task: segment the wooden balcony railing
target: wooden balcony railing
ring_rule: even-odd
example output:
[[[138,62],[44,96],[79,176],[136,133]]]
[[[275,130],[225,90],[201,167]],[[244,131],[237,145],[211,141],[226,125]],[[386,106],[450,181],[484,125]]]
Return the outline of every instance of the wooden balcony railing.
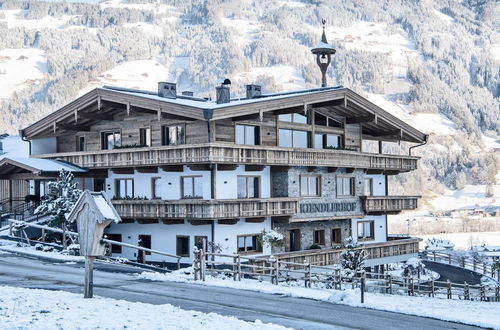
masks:
[[[298,202],[298,198],[267,198],[269,199],[227,200],[174,200],[170,201],[164,200],[111,200],[114,206],[121,217],[135,219],[195,219],[203,220],[226,219],[257,217],[280,216],[289,216],[293,215],[297,212]]]
[[[375,259],[379,258],[410,254],[414,254],[419,253],[418,244],[421,239],[417,238],[405,238],[403,239],[393,240],[381,243],[365,244],[358,249],[364,249],[366,259]],[[306,262],[315,266],[320,266],[331,265],[340,263],[340,255],[344,249],[338,248],[329,248],[331,249],[309,250],[272,254],[277,259],[285,262],[302,263]]]
[[[287,148],[279,147],[239,145],[223,143],[208,143],[204,144],[121,149],[98,151],[60,153],[38,155],[33,157],[63,160],[87,168],[108,168],[131,167],[209,163],[232,164],[279,165],[286,166],[314,166],[360,168],[364,169],[387,170],[403,172],[416,170],[418,157],[399,155],[387,155],[343,150]]]
[[[396,213],[400,212],[404,210],[413,210],[417,208],[417,202],[420,196],[362,196],[363,201],[363,205],[365,212],[369,214],[378,213]]]

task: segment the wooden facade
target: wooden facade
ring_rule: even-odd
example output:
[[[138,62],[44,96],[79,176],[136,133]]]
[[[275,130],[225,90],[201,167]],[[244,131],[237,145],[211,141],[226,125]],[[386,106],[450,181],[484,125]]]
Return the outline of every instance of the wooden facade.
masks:
[[[417,207],[417,203],[420,196],[363,196],[363,205],[364,209],[367,214],[377,214],[398,213],[404,210],[415,210]]]

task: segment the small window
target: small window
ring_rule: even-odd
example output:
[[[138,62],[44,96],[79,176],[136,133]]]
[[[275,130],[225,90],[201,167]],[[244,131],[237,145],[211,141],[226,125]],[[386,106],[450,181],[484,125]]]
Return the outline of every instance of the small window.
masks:
[[[182,191],[181,192],[182,198],[190,199],[193,198],[202,198],[203,196],[203,186],[202,177],[200,176],[190,176],[186,177],[181,177],[182,187],[181,186]]]
[[[323,230],[315,230],[314,233],[314,244],[319,245],[325,245],[325,231]]]
[[[236,144],[255,145],[259,145],[260,143],[260,129],[258,126],[244,125],[236,125],[236,131],[235,135],[236,135],[235,141],[236,139]]]
[[[139,133],[140,140],[139,142],[140,146],[147,147],[151,147],[152,144],[151,143],[152,139],[151,134],[151,128],[140,128]]]
[[[77,136],[77,151],[85,151],[85,137],[83,136]]]
[[[372,196],[373,194],[373,179],[371,178],[365,178],[364,181],[364,195],[367,196]]]
[[[295,113],[291,114],[287,114],[279,115],[278,118],[279,121],[288,122],[299,123],[306,124],[308,123],[308,119],[306,115],[299,113]]]
[[[344,128],[344,123],[339,120],[326,116],[316,112],[314,116],[315,120],[315,125],[322,126],[333,127],[340,128]]]
[[[122,242],[122,235],[120,234],[105,234],[105,235],[107,239],[119,242]],[[114,254],[121,254],[122,252],[122,247],[121,245],[111,244],[111,253]]]
[[[174,125],[172,126],[162,126],[162,145],[176,145],[185,144],[185,129],[184,125]]]
[[[336,245],[341,244],[341,229],[339,228],[334,228],[333,230],[332,228],[332,232],[331,241],[332,245]]]
[[[320,176],[314,175],[301,175],[300,178],[300,195],[304,197],[313,197],[320,196]]]
[[[297,130],[283,129],[279,129],[279,146],[284,147],[307,148],[309,147],[309,138],[310,132],[306,131]]]
[[[159,177],[153,177],[151,180],[151,191],[152,189],[151,195],[152,199],[161,199],[161,178]]]
[[[355,195],[354,182],[354,177],[337,177],[337,196],[353,196]]]
[[[188,236],[177,236],[176,239],[176,254],[179,256],[185,257],[189,257],[190,253],[189,246],[189,241],[190,237]]]
[[[362,221],[357,223],[357,234],[358,240],[373,240],[374,238],[374,221]]]
[[[237,176],[237,194],[238,198],[260,198],[260,177],[256,176]]]
[[[133,198],[134,196],[134,184],[133,179],[116,179],[116,192],[115,194],[116,198]]]
[[[106,191],[105,186],[105,179],[94,178],[94,191],[97,192]]]
[[[260,242],[260,234],[255,234],[251,235],[245,235],[237,236],[238,252],[245,253],[251,253],[262,252],[262,246]]]
[[[120,147],[121,145],[121,134],[118,130],[113,132],[102,132],[101,135],[101,146],[102,150],[111,150],[115,148],[116,147]]]
[[[337,149],[342,147],[343,136],[334,134],[323,134],[317,133],[319,134],[315,134],[315,148],[318,149]]]
[[[151,235],[138,235],[138,245],[141,247],[148,248],[146,249],[151,249],[152,245],[151,244]],[[151,255],[151,252],[145,252],[146,255]],[[138,252],[141,253],[142,251]]]

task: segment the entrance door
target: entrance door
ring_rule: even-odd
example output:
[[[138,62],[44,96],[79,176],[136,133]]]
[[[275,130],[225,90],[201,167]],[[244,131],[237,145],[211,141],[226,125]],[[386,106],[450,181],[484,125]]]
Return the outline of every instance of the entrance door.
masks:
[[[290,246],[290,251],[297,251],[301,250],[301,246],[300,242],[301,238],[300,230],[299,229],[289,230]]]

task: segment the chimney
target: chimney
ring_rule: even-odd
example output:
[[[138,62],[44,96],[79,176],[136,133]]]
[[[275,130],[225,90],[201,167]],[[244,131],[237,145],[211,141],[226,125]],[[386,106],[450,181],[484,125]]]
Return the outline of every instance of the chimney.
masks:
[[[158,85],[158,96],[166,98],[175,99],[176,97],[176,85],[175,83],[165,82],[159,82]]]
[[[261,88],[263,88],[259,85],[253,84],[250,84],[246,85],[246,98],[248,99],[257,98],[261,96]]]
[[[183,91],[182,94],[184,96],[192,96],[195,94],[191,91]]]
[[[230,90],[229,86],[232,82],[230,80],[226,78],[221,82],[221,86],[217,86],[216,89],[216,103],[218,104],[229,103],[230,101]]]

